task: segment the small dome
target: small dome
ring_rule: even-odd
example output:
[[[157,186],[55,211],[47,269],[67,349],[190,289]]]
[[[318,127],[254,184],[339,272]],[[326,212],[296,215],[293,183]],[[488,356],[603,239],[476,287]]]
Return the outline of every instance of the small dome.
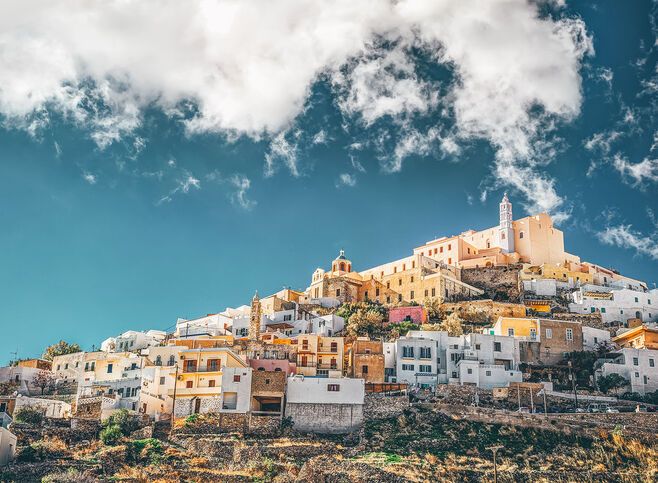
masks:
[[[338,256],[335,260],[346,260],[345,253],[344,255],[344,250],[341,249]]]

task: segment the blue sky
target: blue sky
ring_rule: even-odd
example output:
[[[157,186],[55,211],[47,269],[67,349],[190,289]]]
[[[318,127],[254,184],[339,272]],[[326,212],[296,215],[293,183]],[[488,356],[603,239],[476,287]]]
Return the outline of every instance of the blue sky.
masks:
[[[342,247],[358,269],[395,259],[433,237],[496,225],[499,198],[508,190],[516,217],[548,210],[559,220],[568,252],[651,283],[658,282],[658,162],[656,5],[650,1],[618,2],[477,2],[363,2],[190,2],[184,10],[175,2],[88,2],[72,3],[66,11],[48,2],[28,1],[0,5],[0,239],[0,315],[6,335],[0,341],[0,360],[38,355],[43,347],[62,338],[88,347],[127,329],[169,329],[178,317],[195,317],[247,302],[255,289],[267,294],[285,286],[304,289],[315,267],[326,267]]]

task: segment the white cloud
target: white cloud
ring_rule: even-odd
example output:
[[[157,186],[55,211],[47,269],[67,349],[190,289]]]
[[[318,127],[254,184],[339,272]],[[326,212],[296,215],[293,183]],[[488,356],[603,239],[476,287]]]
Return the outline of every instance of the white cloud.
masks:
[[[297,144],[290,142],[286,139],[287,132],[283,131],[276,136],[270,143],[268,152],[265,156],[265,177],[273,176],[277,168],[277,163],[280,162],[287,166],[291,174],[296,177],[300,174],[298,169],[297,162],[298,148]]]
[[[658,159],[652,159],[646,158],[642,161],[638,163],[632,163],[620,155],[615,155],[613,161],[613,165],[621,174],[624,179],[630,180],[634,186],[642,185],[645,181],[658,182]]]
[[[622,225],[607,227],[604,231],[597,234],[598,238],[604,243],[610,245],[634,250],[639,254],[647,256],[658,261],[658,237],[656,234],[650,235],[645,235],[633,229],[631,225]]]
[[[234,174],[229,180],[235,189],[235,192],[230,196],[233,203],[241,207],[242,209],[249,210],[253,209],[257,203],[247,197],[247,193],[250,188],[251,184],[250,180],[246,176],[239,174]]]
[[[175,187],[167,194],[163,196],[156,202],[156,207],[162,204],[171,202],[174,196],[178,194],[188,194],[192,190],[201,190],[201,184],[200,180],[193,176],[190,172],[184,171],[183,176],[178,179]]]
[[[341,187],[352,187],[356,186],[357,181],[355,176],[347,173],[343,173],[341,174],[340,174],[336,183],[336,186],[340,188]]]
[[[328,137],[325,130],[320,130],[313,136],[312,143],[313,145],[326,144],[328,141]]]
[[[97,182],[97,176],[87,171],[84,171],[82,175],[83,179],[88,183],[92,185],[96,184]]]
[[[401,0],[397,1],[309,0],[272,0],[264,3],[238,0],[121,0],[72,0],[65,5],[45,0],[24,0],[20,2],[0,2],[0,112],[16,124],[34,132],[48,120],[47,110],[54,110],[87,128],[101,149],[138,130],[145,108],[156,107],[172,117],[194,112],[193,119],[184,118],[188,131],[273,139],[266,160],[266,174],[272,175],[278,162],[283,162],[294,176],[299,175],[295,142],[282,137],[305,107],[313,83],[327,73],[335,82],[339,105],[347,116],[356,116],[369,125],[387,115],[397,122],[427,113],[438,104],[457,122],[451,139],[441,140],[441,149],[456,152],[457,140],[486,139],[496,148],[496,172],[515,164],[552,188],[550,207],[557,208],[562,203],[546,175],[538,172],[543,162],[535,147],[553,120],[569,120],[578,114],[581,102],[580,71],[582,57],[593,50],[581,19],[539,16],[537,3],[524,0]],[[411,47],[429,52],[435,61],[454,69],[456,80],[439,99],[437,86],[420,77],[409,53]],[[403,155],[429,152],[423,140],[412,134],[396,150],[391,169],[399,169]],[[549,4],[560,7],[562,0],[552,0]]]

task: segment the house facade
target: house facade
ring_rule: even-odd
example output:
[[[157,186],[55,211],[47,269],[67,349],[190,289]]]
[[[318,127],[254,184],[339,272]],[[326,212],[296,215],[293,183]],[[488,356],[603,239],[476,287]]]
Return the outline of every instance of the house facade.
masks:
[[[596,371],[596,378],[613,374],[617,374],[625,378],[628,382],[626,390],[644,395],[658,390],[658,350],[630,348],[623,348],[616,352],[607,356]]]

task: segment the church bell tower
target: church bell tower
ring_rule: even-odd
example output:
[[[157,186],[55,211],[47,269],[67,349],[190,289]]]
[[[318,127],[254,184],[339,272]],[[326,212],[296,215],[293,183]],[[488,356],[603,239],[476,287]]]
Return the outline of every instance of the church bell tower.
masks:
[[[499,224],[499,245],[504,253],[512,253],[515,251],[514,240],[514,233],[513,222],[512,205],[509,200],[506,193],[505,193],[499,207],[499,213],[500,217]]]
[[[259,300],[258,292],[256,292],[252,300],[251,305],[250,321],[249,332],[249,340],[260,340],[261,316],[262,312],[260,298]]]

